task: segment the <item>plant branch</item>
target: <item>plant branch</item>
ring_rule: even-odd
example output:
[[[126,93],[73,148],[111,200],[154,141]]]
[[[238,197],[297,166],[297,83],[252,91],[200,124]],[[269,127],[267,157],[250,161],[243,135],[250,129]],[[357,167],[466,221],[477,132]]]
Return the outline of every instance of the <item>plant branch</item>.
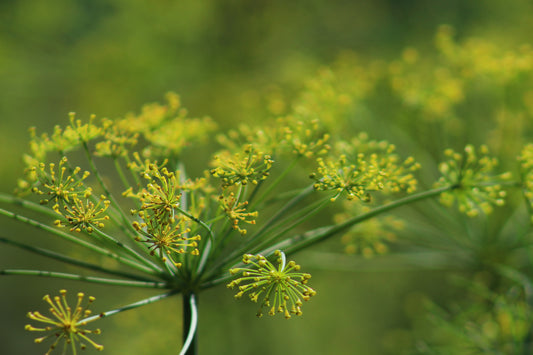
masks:
[[[143,281],[136,281],[112,279],[66,273],[49,271],[39,270],[15,269],[5,269],[0,271],[0,275],[11,275],[34,276],[57,278],[75,280],[87,282],[104,284],[118,286],[143,287],[146,288],[168,288],[168,284],[164,282],[159,282],[155,281],[151,282]]]
[[[150,282],[155,281],[142,276],[121,271],[108,269],[95,264],[90,263],[61,254],[47,249],[36,247],[15,241],[9,239],[4,237],[0,237],[0,242],[17,247],[35,254],[47,257],[72,265],[95,271],[128,278],[133,280]]]

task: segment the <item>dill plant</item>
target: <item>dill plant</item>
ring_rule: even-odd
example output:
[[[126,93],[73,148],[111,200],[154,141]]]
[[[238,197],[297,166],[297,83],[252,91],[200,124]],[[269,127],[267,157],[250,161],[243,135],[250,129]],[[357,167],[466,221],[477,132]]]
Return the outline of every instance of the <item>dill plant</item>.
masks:
[[[120,265],[112,268],[2,236],[0,242],[94,272],[105,273],[108,278],[44,270],[6,269],[0,271],[1,275],[38,276],[98,283],[112,287],[118,285],[162,290],[159,295],[92,315],[93,296],[83,305],[84,294],[79,292],[77,304],[69,306],[66,290],[59,290],[59,296],[45,295],[52,317],[31,311],[28,316],[35,324],[26,325],[27,330],[46,334],[34,340],[39,343],[55,337],[46,354],[61,346],[75,353],[89,345],[101,351],[104,347],[93,338],[102,331],[85,327],[94,321],[180,294],[184,305],[182,354],[196,354],[197,297],[203,290],[223,284],[235,291],[236,300],[245,296],[259,305],[257,316],[279,314],[288,319],[303,314],[304,304],[320,292],[309,286],[311,275],[287,257],[329,238],[342,235],[348,252],[369,256],[385,253],[397,230],[406,223],[385,214],[399,207],[434,198],[470,217],[488,214],[505,203],[509,189],[521,189],[531,211],[532,147],[527,144],[518,155],[518,174],[499,170],[499,163],[486,146],[468,144],[459,150],[446,149],[437,168],[441,176],[433,183],[420,185],[417,175],[423,167],[413,156],[402,156],[395,145],[383,140],[374,140],[365,132],[346,135],[344,118],[370,99],[374,88],[387,83],[390,95],[399,95],[407,109],[422,115],[448,132],[458,129],[460,122],[453,108],[464,99],[464,81],[476,72],[463,70],[464,77],[453,77],[451,69],[461,65],[475,69],[465,48],[459,51],[451,39],[451,29],[442,27],[435,40],[450,67],[434,71],[438,85],[427,88],[415,68],[419,53],[411,47],[405,50],[400,60],[385,66],[381,63],[371,64],[368,71],[350,61],[341,62],[336,69],[323,69],[295,102],[291,110],[272,122],[255,126],[243,125],[221,134],[211,118],[189,118],[177,95],[169,92],[166,104],[148,104],[138,113],[115,120],[91,118],[84,122],[71,113],[68,126],[56,126],[51,134],[31,132],[30,153],[25,156],[25,178],[19,181],[16,195],[0,194],[0,201],[5,205],[18,206],[29,213],[16,213],[0,207],[0,215],[46,232]],[[213,153],[203,172],[195,176],[188,176],[187,159],[198,147],[207,146],[214,135],[221,148]],[[333,205],[342,209],[329,224],[315,216],[331,210]],[[496,71],[497,80],[509,80],[512,70],[504,75]],[[503,268],[505,274],[516,279],[516,273]],[[298,170],[305,170],[308,176],[302,180]],[[517,71],[524,70],[522,61],[517,61]],[[343,75],[349,66],[351,75]]]

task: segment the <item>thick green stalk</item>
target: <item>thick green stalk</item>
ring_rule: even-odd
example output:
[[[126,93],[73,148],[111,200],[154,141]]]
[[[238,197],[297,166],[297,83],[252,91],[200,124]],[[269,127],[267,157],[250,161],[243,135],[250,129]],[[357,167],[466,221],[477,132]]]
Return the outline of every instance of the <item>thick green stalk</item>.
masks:
[[[183,320],[183,329],[182,333],[183,343],[184,344],[180,355],[197,355],[197,325],[198,317],[196,299],[195,293],[190,293],[184,293],[182,298],[183,308],[182,316]]]

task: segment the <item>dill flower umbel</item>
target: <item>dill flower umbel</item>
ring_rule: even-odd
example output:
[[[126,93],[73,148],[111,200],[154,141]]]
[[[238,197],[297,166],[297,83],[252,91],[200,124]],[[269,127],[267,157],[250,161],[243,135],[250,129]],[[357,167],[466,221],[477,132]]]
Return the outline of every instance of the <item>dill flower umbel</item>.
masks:
[[[254,302],[258,302],[259,297],[263,296],[260,309],[258,311],[257,316],[262,317],[262,307],[270,307],[268,314],[272,316],[277,313],[283,313],[286,319],[291,318],[291,314],[298,315],[302,315],[301,308],[303,301],[307,301],[317,293],[306,284],[311,277],[309,273],[299,273],[300,267],[293,261],[286,262],[286,258],[284,253],[278,250],[274,254],[277,258],[278,267],[277,268],[262,255],[257,255],[245,254],[243,257],[243,263],[252,265],[256,268],[235,268],[230,270],[230,274],[234,275],[241,272],[243,276],[227,284],[227,288],[233,288],[238,285],[239,292],[234,297],[238,299],[248,292],[250,299]]]
[[[28,317],[33,320],[47,324],[42,327],[35,327],[29,324],[24,327],[27,331],[47,332],[50,334],[34,339],[35,343],[41,343],[50,338],[55,339],[45,355],[50,354],[63,339],[64,343],[64,353],[70,344],[73,354],[76,354],[76,343],[79,343],[82,350],[86,348],[85,342],[90,344],[100,351],[103,350],[103,346],[96,343],[87,336],[90,334],[101,334],[100,329],[91,330],[84,328],[88,323],[100,318],[97,317],[87,321],[85,319],[92,313],[88,308],[95,298],[90,296],[86,305],[82,306],[84,294],[79,292],[76,306],[72,309],[68,304],[66,298],[67,290],[59,290],[60,296],[56,296],[52,299],[49,295],[45,295],[43,299],[51,306],[49,310],[53,317],[45,316],[38,312],[29,312]]]
[[[129,196],[138,198],[142,204],[141,209],[144,213],[144,217],[147,219],[155,218],[164,221],[174,217],[174,209],[179,206],[181,196],[180,183],[176,174],[168,171],[167,167],[160,167],[155,163],[148,163],[146,172],[141,173],[149,182],[145,188],[141,190],[138,194],[134,194],[127,190],[125,194]]]
[[[110,201],[108,200],[102,195],[97,203],[95,203],[88,199],[90,193],[85,193],[86,200],[84,201],[77,197],[73,198],[72,203],[63,207],[64,211],[61,210],[58,204],[54,205],[53,208],[55,212],[63,216],[65,220],[56,220],[55,223],[58,226],[70,226],[72,231],[80,232],[81,230],[85,230],[89,233],[93,233],[94,227],[103,228],[104,226],[103,221],[109,220],[109,216],[104,214],[110,205]]]
[[[533,144],[527,144],[522,150],[520,155],[518,158],[520,166],[519,165],[522,184],[522,192],[527,204],[531,217],[531,221],[533,224]]]
[[[28,177],[31,182],[28,186],[34,185],[30,190],[35,194],[48,196],[40,201],[42,205],[53,201],[59,203],[71,203],[72,198],[74,198],[78,195],[82,195],[87,194],[91,189],[84,185],[84,180],[91,174],[87,171],[83,172],[80,177],[81,168],[77,167],[72,169],[68,167],[68,159],[64,156],[58,164],[50,163],[48,170],[43,162],[36,167],[32,167],[27,170]]]
[[[163,261],[167,261],[167,256],[175,266],[180,267],[182,264],[176,261],[177,255],[188,252],[192,255],[199,256],[198,244],[197,242],[201,239],[201,235],[189,236],[191,229],[184,229],[182,223],[171,220],[168,222],[163,222],[159,220],[152,219],[145,223],[133,222],[134,228],[146,238],[137,237],[136,240],[142,242],[147,243],[150,251],[151,255],[157,254]]]
[[[483,145],[477,150],[471,145],[467,145],[464,150],[464,154],[458,153],[448,148],[444,153],[450,160],[440,163],[439,169],[443,176],[436,183],[436,187],[447,186],[453,186],[453,189],[442,193],[440,199],[444,205],[450,206],[456,203],[460,211],[471,217],[477,216],[481,212],[486,213],[490,213],[494,206],[503,206],[506,192],[503,188],[502,184],[509,180],[511,176],[509,173],[496,174],[494,171],[498,163],[497,159],[488,155],[489,151],[487,146]]]
[[[364,132],[349,142],[339,142],[335,149],[341,154],[337,157],[317,158],[318,167],[316,173],[312,173],[310,177],[315,180],[314,188],[318,191],[325,191],[332,190],[337,192],[331,199],[336,200],[344,191],[349,199],[357,198],[366,202],[370,201],[370,191],[397,192],[404,190],[409,193],[415,191],[418,182],[412,173],[420,167],[411,156],[402,161],[395,151],[395,146],[384,141],[379,142],[370,140]]]
[[[232,155],[228,152],[223,152],[214,157],[213,164],[215,167],[210,172],[213,176],[221,179],[222,183],[222,187],[227,187],[235,185],[246,185],[250,183],[257,185],[261,181],[266,179],[269,175],[269,171],[272,167],[273,161],[270,155],[257,151],[252,144],[248,144],[243,147],[242,153],[239,152]]]
[[[231,221],[233,225],[233,229],[237,230],[243,235],[247,234],[247,230],[240,227],[239,222],[247,223],[252,225],[256,223],[255,219],[258,215],[258,211],[251,212],[247,212],[246,207],[249,203],[247,201],[241,202],[237,202],[233,192],[226,196],[223,195],[219,197],[219,202],[221,207]]]
[[[359,254],[366,258],[371,258],[377,255],[386,254],[389,250],[389,245],[393,244],[398,238],[397,233],[405,227],[405,221],[393,215],[388,215],[384,216],[377,216],[359,223],[352,227],[341,237],[341,241],[344,246],[344,251],[348,254]],[[353,216],[369,212],[372,208],[368,205],[350,203],[352,201],[344,201],[343,206],[345,210],[341,213],[334,215],[334,222],[341,223]]]

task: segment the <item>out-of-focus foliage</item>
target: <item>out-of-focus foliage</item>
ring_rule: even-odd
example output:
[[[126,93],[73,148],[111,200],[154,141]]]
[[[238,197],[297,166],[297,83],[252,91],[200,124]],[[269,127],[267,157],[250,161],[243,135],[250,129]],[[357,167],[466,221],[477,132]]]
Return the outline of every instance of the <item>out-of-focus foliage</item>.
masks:
[[[291,115],[316,118],[350,139],[362,131],[395,144],[402,155],[411,155],[423,164],[421,184],[426,187],[435,181],[444,148],[462,151],[466,144],[487,145],[498,157],[502,171],[518,169],[517,158],[523,146],[532,140],[533,88],[533,53],[530,44],[532,4],[524,0],[508,2],[494,0],[478,3],[457,0],[437,3],[422,1],[181,1],[100,0],[87,2],[18,0],[0,2],[0,150],[3,154],[0,168],[3,191],[10,190],[22,170],[21,152],[26,150],[27,127],[36,125],[44,130],[64,120],[66,112],[75,111],[83,118],[92,112],[112,118],[159,98],[169,90],[179,92],[194,116],[209,115],[223,127],[238,121],[252,124],[267,117]],[[357,231],[344,239],[347,251],[369,247],[374,255],[387,249],[390,255],[364,263],[381,269],[380,260],[394,260],[394,252],[417,251],[408,264],[460,269],[467,273],[489,273],[491,282],[484,281],[482,295],[464,287],[453,296],[466,300],[457,311],[442,313],[436,309],[437,326],[416,343],[412,325],[401,311],[402,303],[386,285],[394,285],[401,298],[410,288],[434,294],[446,310],[449,305],[442,287],[417,273],[341,274],[319,288],[333,290],[316,298],[311,315],[295,327],[308,322],[305,336],[286,325],[252,323],[274,338],[281,332],[291,332],[299,342],[308,341],[307,351],[319,349],[321,343],[331,344],[331,353],[346,353],[397,354],[402,345],[412,350],[416,344],[437,344],[444,340],[453,352],[465,344],[453,335],[465,328],[483,339],[486,350],[507,352],[508,348],[491,341],[509,336],[509,328],[500,326],[519,313],[521,318],[529,314],[531,305],[515,288],[500,282],[495,266],[503,263],[531,277],[529,250],[530,232],[524,206],[518,195],[508,196],[506,207],[495,207],[490,219],[471,219],[432,203],[416,206],[391,220],[370,221],[365,231],[372,231],[376,224],[404,225],[370,239],[357,239]],[[212,315],[201,314],[207,331],[216,334],[226,320],[236,329],[237,339],[219,331],[219,338],[201,336],[232,354],[252,352],[254,345],[241,335],[252,326],[215,314],[218,310],[206,307]],[[19,351],[25,320],[0,324],[0,338],[7,351]],[[523,329],[531,325],[531,317],[515,321],[513,341],[524,342]],[[320,324],[335,324],[341,318],[345,331],[330,332]],[[131,350],[127,341],[113,353],[151,347],[136,342]],[[364,296],[347,297],[344,304],[335,296],[335,289]],[[526,198],[531,196],[529,171],[523,171]],[[138,317],[139,329],[126,329],[127,333],[145,331],[147,319]],[[31,307],[26,304],[3,319],[14,319]],[[4,294],[1,300],[16,306],[24,301]],[[296,354],[303,348],[281,341],[283,348]],[[266,354],[280,350],[269,342],[262,345]],[[25,286],[2,280],[2,289]],[[487,325],[477,330],[468,326],[481,319]],[[388,270],[405,265],[401,263],[384,263]],[[40,284],[48,292],[55,292],[59,287]],[[437,256],[428,263],[429,252],[439,251]],[[11,253],[2,251],[3,260],[10,261]],[[331,248],[340,251],[342,243],[332,243]],[[107,291],[100,289],[99,303]],[[248,309],[237,319],[247,319]],[[364,269],[355,262],[354,270]]]

